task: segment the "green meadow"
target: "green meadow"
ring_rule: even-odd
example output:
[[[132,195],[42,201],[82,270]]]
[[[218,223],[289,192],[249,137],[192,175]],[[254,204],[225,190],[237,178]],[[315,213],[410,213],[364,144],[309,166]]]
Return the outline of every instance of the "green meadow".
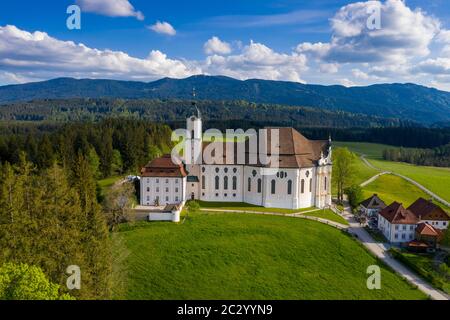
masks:
[[[404,280],[385,267],[355,240],[339,230],[317,222],[297,218],[248,214],[209,214],[200,213],[191,215],[183,224],[159,223],[141,223],[134,225],[123,225],[121,231],[113,235],[115,260],[116,285],[114,291],[116,299],[262,299],[425,299],[425,295],[411,286]],[[367,290],[367,268],[373,264],[381,265],[382,275],[382,290]]]
[[[336,146],[349,148],[353,152],[360,154],[365,154],[370,163],[381,171],[388,171],[398,173],[414,180],[446,200],[450,202],[450,168],[446,168],[419,166],[405,163],[386,161],[382,160],[382,151],[387,148],[392,148],[392,146],[380,144],[352,142],[335,142]],[[360,168],[361,164],[367,168],[362,170],[367,174],[374,172],[362,162],[356,165]],[[431,197],[425,194],[425,198]]]

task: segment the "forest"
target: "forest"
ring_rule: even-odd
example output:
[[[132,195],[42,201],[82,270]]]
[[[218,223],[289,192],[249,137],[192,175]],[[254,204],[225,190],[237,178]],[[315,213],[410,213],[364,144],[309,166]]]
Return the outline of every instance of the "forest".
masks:
[[[113,202],[110,194],[105,201],[99,191],[98,179],[128,172],[137,173],[146,162],[170,150],[170,128],[164,125],[135,121],[114,119],[95,123],[66,124],[60,127],[47,127],[39,128],[27,126],[18,128],[4,127],[0,139],[0,258],[0,265],[4,266],[0,284],[17,273],[38,266],[38,271],[27,275],[36,274],[47,277],[50,284],[44,281],[44,287],[60,288],[61,293],[51,296],[57,298],[100,299],[111,299],[113,277],[110,235],[111,225],[121,221]],[[80,266],[82,281],[81,289],[67,292],[66,285],[66,268],[73,265]],[[17,292],[3,292],[0,285],[0,299],[28,298],[26,286],[20,290],[13,286]]]
[[[122,118],[141,119],[160,122],[171,122],[186,119],[194,111],[189,100],[182,100],[172,99],[168,100],[130,99],[80,99],[50,100],[46,99],[27,102],[18,102],[0,106],[0,120],[9,121],[48,121],[59,122],[82,121],[97,121],[109,118]],[[241,100],[225,101],[199,100],[197,104],[205,120],[218,121],[234,120],[267,122],[284,124],[289,126],[334,127],[344,128],[353,127],[392,127],[410,125],[414,124],[414,122],[391,118],[386,118],[368,115],[300,106],[287,106],[274,104],[254,103]]]
[[[85,156],[91,165],[95,178],[102,178],[126,172],[139,173],[139,169],[151,159],[171,150],[171,129],[167,126],[138,120],[116,119],[108,119],[97,123],[85,122],[81,123],[69,123],[62,125],[5,125],[0,128],[0,161],[15,164],[19,163],[21,153],[26,154],[26,159],[34,164],[38,170],[49,169],[55,162],[69,170],[73,169],[79,154]]]
[[[428,166],[446,167],[450,167],[450,144],[449,144],[431,149],[405,148],[388,148],[383,151],[383,158],[384,160],[409,163],[417,165]]]

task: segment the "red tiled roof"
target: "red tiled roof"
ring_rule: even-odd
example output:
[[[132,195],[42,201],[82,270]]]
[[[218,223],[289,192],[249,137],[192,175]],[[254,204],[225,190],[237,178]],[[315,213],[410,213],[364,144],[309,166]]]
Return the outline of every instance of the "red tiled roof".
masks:
[[[271,154],[270,150],[271,146],[272,130],[277,129],[279,133],[279,143],[278,164],[262,165],[259,161],[257,154],[259,149],[259,142],[251,148],[249,138],[244,142],[204,142],[203,146],[203,150],[213,143],[217,145],[217,148],[222,148],[223,152],[223,164],[238,164],[237,152],[241,147],[246,151],[245,160],[245,164],[250,165],[269,167],[290,168],[294,168],[311,167],[316,165],[322,154],[327,156],[328,152],[329,142],[325,140],[310,140],[303,136],[296,130],[292,128],[267,128],[267,154]],[[226,159],[226,153],[227,147],[234,150],[234,159]],[[250,163],[250,155],[254,155],[258,163]]]
[[[427,223],[420,223],[416,229],[416,232],[421,235],[429,236],[433,236],[437,237],[440,235],[440,231],[439,231],[432,226]]]
[[[394,224],[416,224],[419,220],[413,213],[406,209],[398,202],[394,202],[382,210],[379,214],[391,223]]]
[[[414,214],[415,214],[418,219],[423,220],[449,221],[450,221],[450,218],[446,212],[442,208],[435,204],[431,200],[427,200],[420,198],[414,202],[408,209]]]
[[[145,166],[141,171],[141,176],[144,177],[186,177],[187,175],[183,165],[177,165],[172,162],[171,155],[164,155],[163,157],[157,158],[152,161]]]

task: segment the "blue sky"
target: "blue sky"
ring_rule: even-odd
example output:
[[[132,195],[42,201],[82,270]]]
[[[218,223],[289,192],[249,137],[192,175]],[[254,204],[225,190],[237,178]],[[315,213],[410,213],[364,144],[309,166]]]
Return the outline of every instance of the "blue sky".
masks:
[[[393,0],[377,1],[319,0],[310,1],[278,0],[178,1],[113,0],[25,1],[0,3],[0,84],[28,82],[63,76],[151,81],[165,76],[181,78],[195,74],[222,74],[241,79],[258,78],[325,84],[362,85],[386,82],[414,82],[450,91],[450,6],[443,0]],[[76,3],[81,9],[81,30],[69,30],[66,26],[66,7]],[[365,22],[373,16],[367,10],[374,7],[379,8],[380,28],[368,29]]]

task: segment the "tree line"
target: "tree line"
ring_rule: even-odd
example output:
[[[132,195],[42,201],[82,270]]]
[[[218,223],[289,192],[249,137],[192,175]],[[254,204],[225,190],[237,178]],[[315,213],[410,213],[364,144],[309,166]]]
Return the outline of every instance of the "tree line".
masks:
[[[108,118],[119,118],[142,119],[151,121],[164,122],[183,121],[192,114],[191,102],[187,100],[175,99],[162,100],[158,99],[58,99],[52,100],[46,99],[27,102],[18,102],[0,106],[0,120],[13,121],[47,121],[58,122],[81,121],[98,121]],[[233,120],[277,122],[292,125],[348,128],[353,127],[387,127],[413,125],[413,122],[394,118],[387,118],[369,115],[301,106],[289,106],[277,104],[255,103],[242,100],[219,101],[207,100],[201,100],[196,103],[206,120],[219,121]]]
[[[383,159],[386,160],[400,162],[405,162],[417,165],[430,166],[446,167],[450,167],[450,144],[449,144],[431,149],[405,148],[388,148],[383,151]]]
[[[67,124],[54,128],[45,127],[44,131],[32,125],[27,130],[25,125],[19,125],[17,131],[15,128],[3,129],[3,134],[0,133],[0,162],[14,164],[19,163],[20,154],[24,153],[27,160],[33,163],[38,170],[48,169],[56,162],[66,169],[72,170],[77,164],[79,154],[85,156],[90,165],[95,178],[101,178],[128,172],[136,172],[150,160],[171,150],[171,129],[167,126],[138,120],[118,119],[107,119],[97,123],[86,122],[82,123]]]

